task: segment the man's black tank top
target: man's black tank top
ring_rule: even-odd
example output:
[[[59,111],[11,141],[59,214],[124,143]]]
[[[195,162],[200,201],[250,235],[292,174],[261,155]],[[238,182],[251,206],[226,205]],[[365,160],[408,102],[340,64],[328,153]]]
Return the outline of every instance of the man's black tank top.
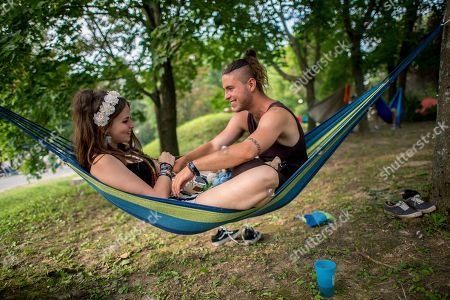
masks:
[[[287,178],[291,176],[302,164],[306,162],[307,158],[306,145],[303,131],[301,126],[298,120],[292,111],[280,102],[276,101],[269,106],[268,110],[273,107],[280,107],[286,109],[292,115],[296,122],[299,132],[299,139],[297,143],[292,147],[286,146],[276,142],[264,152],[258,156],[265,161],[271,161],[277,156],[279,157],[282,163],[280,171]],[[247,123],[250,134],[254,132],[257,128],[257,123],[251,113],[248,113]]]

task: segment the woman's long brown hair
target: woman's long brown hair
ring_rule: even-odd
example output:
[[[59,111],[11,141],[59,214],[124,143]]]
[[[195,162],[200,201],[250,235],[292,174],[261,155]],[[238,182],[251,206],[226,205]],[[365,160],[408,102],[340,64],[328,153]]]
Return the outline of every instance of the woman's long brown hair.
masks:
[[[118,150],[105,143],[106,130],[111,126],[112,120],[121,113],[125,106],[131,106],[124,97],[119,97],[119,101],[115,106],[115,112],[109,116],[109,120],[107,125],[103,127],[96,125],[93,120],[94,115],[99,109],[108,91],[100,90],[83,90],[76,93],[72,102],[72,110],[74,126],[74,150],[78,161],[81,166],[89,171],[96,156],[102,154],[110,154],[121,160],[127,166],[127,161],[134,157],[140,158],[150,164],[152,169],[154,169],[153,163],[150,163],[151,159],[143,153],[141,144],[133,131],[130,140],[127,144],[119,144]]]

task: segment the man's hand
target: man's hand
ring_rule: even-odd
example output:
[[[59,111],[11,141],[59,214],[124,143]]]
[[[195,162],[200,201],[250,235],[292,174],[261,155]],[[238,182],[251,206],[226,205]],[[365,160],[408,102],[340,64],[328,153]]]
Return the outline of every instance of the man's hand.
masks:
[[[177,197],[179,197],[181,190],[185,185],[187,182],[194,178],[194,174],[188,169],[190,168],[185,167],[176,175],[172,182],[172,193]]]
[[[173,168],[173,172],[177,173],[181,171],[187,165],[188,161],[187,162],[184,155],[176,160]]]

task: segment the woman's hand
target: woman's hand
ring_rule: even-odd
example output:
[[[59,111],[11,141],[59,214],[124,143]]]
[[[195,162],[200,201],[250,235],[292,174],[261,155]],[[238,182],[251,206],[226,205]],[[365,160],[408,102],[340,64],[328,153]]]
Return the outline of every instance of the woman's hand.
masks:
[[[162,152],[159,158],[159,163],[167,163],[171,165],[172,166],[174,166],[175,161],[175,157],[171,154],[168,152]]]

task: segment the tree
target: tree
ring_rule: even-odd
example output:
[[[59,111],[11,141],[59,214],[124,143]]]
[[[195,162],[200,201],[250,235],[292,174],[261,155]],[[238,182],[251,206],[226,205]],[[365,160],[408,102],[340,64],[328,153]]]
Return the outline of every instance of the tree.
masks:
[[[184,58],[182,52],[191,46],[191,42],[195,40],[194,33],[202,24],[202,20],[195,17],[195,10],[191,6],[200,2],[188,2],[180,4],[176,1],[155,1],[147,0],[139,1],[131,0],[127,2],[110,0],[97,0],[91,5],[83,7],[87,17],[82,19],[91,32],[91,39],[85,41],[87,52],[97,56],[101,63],[91,62],[101,69],[103,78],[111,82],[115,82],[130,94],[140,97],[148,97],[154,103],[161,150],[168,151],[175,155],[179,154],[176,132],[177,121],[176,116],[176,80],[174,72],[174,68],[183,73],[180,69],[189,68],[193,62],[188,60],[181,62],[180,58]]]
[[[352,71],[355,83],[355,87],[357,95],[360,96],[365,92],[364,79],[365,73],[363,66],[364,57],[363,56],[362,43],[367,36],[367,32],[373,24],[373,19],[374,21],[381,7],[382,1],[371,0],[367,1],[353,1],[350,7],[350,0],[344,0],[342,5],[338,4],[341,8],[341,14],[343,26],[351,44],[351,55]],[[366,132],[368,129],[368,123],[366,115],[360,122],[360,132]]]
[[[8,3],[8,9],[3,11],[0,26],[0,58],[2,62],[0,76],[0,94],[1,104],[49,128],[55,128],[68,125],[70,131],[70,109],[69,100],[77,89],[89,87],[103,87],[120,90],[127,99],[151,99],[155,106],[159,133],[162,149],[178,154],[178,146],[176,136],[176,90],[189,89],[196,70],[195,66],[202,63],[202,54],[207,52],[202,46],[207,36],[202,36],[203,30],[209,31],[207,22],[214,5],[202,0],[179,3],[168,0],[154,1],[74,0],[70,1],[28,1],[26,5],[14,2]],[[35,144],[10,125],[1,122],[0,142],[3,148],[2,157],[9,159],[20,156],[29,167],[21,170],[35,173],[44,166],[38,164],[46,150],[29,151]],[[65,136],[69,137],[71,132],[65,131]]]
[[[0,74],[0,103],[18,112],[24,116],[57,131],[57,133],[67,137],[70,137],[70,111],[67,101],[81,86],[93,83],[94,79],[88,72],[78,73],[71,72],[73,66],[80,63],[81,58],[75,55],[62,55],[48,47],[48,43],[53,42],[49,37],[45,28],[53,26],[58,21],[51,16],[64,14],[67,19],[72,17],[65,12],[66,1],[55,1],[51,3],[34,1],[24,5],[9,0],[8,5],[3,7],[0,25]],[[32,175],[38,175],[39,171],[45,167],[42,158],[49,153],[44,148],[20,132],[21,130],[0,119],[0,138],[1,160],[10,160],[16,163],[20,162],[21,170]],[[63,29],[67,32],[74,30],[76,26]],[[73,9],[72,14],[79,15],[79,11]]]
[[[290,82],[294,88],[293,92],[298,94],[298,87],[303,85],[306,90],[306,99],[307,107],[311,107],[317,100],[316,98],[315,83],[317,72],[322,68],[321,63],[322,48],[324,40],[328,37],[327,31],[331,28],[332,12],[329,5],[321,1],[270,1],[270,5],[259,5],[255,7],[257,14],[256,20],[260,26],[265,27],[272,26],[278,31],[276,36],[281,37],[289,46],[294,54],[296,66],[297,74],[290,74],[284,70],[280,61],[269,56],[268,60],[273,68],[286,80]],[[316,121],[310,117],[308,123],[308,130],[312,130],[316,125]],[[271,41],[267,41],[267,46],[270,50]],[[294,23],[293,27],[289,26],[289,22]]]
[[[379,28],[381,37],[390,36],[390,41],[383,43],[383,47],[379,51],[385,51],[385,56],[387,63],[388,74],[400,63],[406,58],[414,47],[435,28],[440,19],[438,9],[442,4],[435,1],[411,0],[405,1],[398,1],[398,3],[390,2],[385,2],[383,6],[385,8],[383,17],[387,15],[392,17],[388,27],[384,21]],[[396,78],[389,88],[389,99],[392,98],[396,90],[399,87],[406,91],[407,79],[410,66],[406,66],[405,70],[398,76],[398,86]],[[423,19],[427,19],[428,26],[421,26]],[[386,45],[391,49],[386,49]]]
[[[450,123],[450,38],[450,29],[449,22],[443,29],[443,40],[441,46],[441,63],[439,81],[439,95],[436,125],[443,131],[438,135],[436,135],[433,162],[432,177],[431,200],[440,208],[445,210],[450,210]],[[445,16],[444,20],[450,20],[450,3],[446,2]]]

